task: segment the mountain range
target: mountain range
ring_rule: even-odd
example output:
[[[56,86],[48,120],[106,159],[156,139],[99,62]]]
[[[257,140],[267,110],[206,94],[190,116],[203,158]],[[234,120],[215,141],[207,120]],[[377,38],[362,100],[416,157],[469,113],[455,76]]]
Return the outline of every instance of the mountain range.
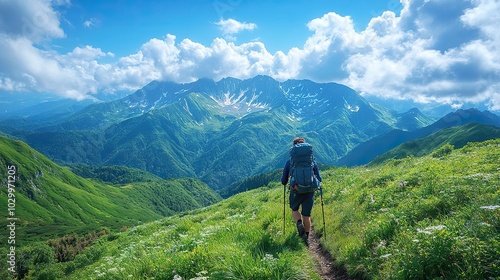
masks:
[[[480,138],[472,133],[478,130],[462,130],[463,134],[462,138],[470,139],[474,138],[479,141],[488,140],[497,136],[496,131],[494,127],[500,127],[500,117],[487,111],[480,112],[478,109],[469,109],[467,110],[457,110],[456,112],[450,113],[441,118],[433,124],[411,131],[405,131],[397,129],[391,131],[373,138],[359,145],[338,161],[338,164],[348,166],[368,164],[378,156],[383,154],[403,143],[416,140],[427,137],[434,138],[440,138],[436,135],[430,136],[446,128],[456,127],[471,123],[474,123],[493,126],[487,134],[480,133]],[[457,148],[464,146],[467,143],[463,141],[457,141]],[[422,144],[421,151],[429,150]]]
[[[318,83],[308,80],[290,80],[279,82],[267,76],[258,76],[245,80],[226,78],[217,82],[205,78],[191,83],[179,83],[154,81],[130,95],[113,101],[92,104],[71,114],[59,115],[53,118],[32,116],[28,119],[9,119],[0,123],[0,130],[24,141],[57,163],[65,165],[86,164],[92,166],[126,166],[147,171],[163,178],[193,177],[201,180],[217,191],[251,176],[281,168],[288,157],[288,150],[294,136],[302,136],[315,147],[315,157],[318,162],[326,165],[345,164],[357,147],[366,142],[388,134],[396,134],[396,139],[411,139],[405,134],[411,134],[433,124],[436,119],[425,116],[417,108],[404,113],[396,113],[379,105],[369,102],[353,89],[337,83]],[[388,150],[390,145],[383,149],[374,149],[372,158]]]

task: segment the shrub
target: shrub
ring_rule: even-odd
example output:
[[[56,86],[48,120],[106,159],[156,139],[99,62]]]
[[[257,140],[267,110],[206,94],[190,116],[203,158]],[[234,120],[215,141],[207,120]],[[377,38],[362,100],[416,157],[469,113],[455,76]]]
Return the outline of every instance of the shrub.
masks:
[[[446,143],[431,153],[431,157],[436,158],[440,158],[445,156],[449,154],[454,150],[454,146],[448,143]]]

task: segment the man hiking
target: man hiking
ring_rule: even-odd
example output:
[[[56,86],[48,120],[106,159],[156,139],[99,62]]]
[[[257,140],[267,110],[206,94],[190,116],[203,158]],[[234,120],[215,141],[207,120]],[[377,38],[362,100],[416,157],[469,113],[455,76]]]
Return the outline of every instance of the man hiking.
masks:
[[[314,194],[319,186],[322,179],[320,175],[319,170],[312,153],[312,146],[306,142],[304,138],[300,137],[296,137],[293,141],[293,145],[290,151],[290,159],[288,159],[283,170],[281,181],[285,187],[290,180],[290,187],[289,202],[293,218],[297,226],[298,234],[305,242],[308,246],[308,238],[311,227],[311,213],[314,202]],[[302,206],[301,212],[299,213],[300,206]]]

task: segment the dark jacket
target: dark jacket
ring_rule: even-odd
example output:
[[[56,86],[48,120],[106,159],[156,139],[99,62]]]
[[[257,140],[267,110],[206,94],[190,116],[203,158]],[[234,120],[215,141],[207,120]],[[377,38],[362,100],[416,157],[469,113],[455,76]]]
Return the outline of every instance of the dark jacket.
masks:
[[[287,184],[289,179],[290,173],[290,159],[288,159],[283,170],[283,173],[281,179],[282,184],[285,185]],[[319,181],[322,182],[322,179],[320,175],[319,169],[315,161],[313,164],[313,170],[314,174]]]

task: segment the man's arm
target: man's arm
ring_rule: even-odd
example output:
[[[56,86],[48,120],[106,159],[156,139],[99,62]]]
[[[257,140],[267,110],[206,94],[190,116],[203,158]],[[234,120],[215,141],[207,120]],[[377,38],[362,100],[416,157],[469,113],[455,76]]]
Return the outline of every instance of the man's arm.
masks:
[[[281,179],[282,184],[285,185],[288,183],[290,167],[290,160],[287,160],[287,161],[283,170],[283,171]]]
[[[320,174],[319,169],[316,163],[317,162],[314,162],[313,169],[313,171],[315,175],[320,182],[322,182],[322,179]]]

